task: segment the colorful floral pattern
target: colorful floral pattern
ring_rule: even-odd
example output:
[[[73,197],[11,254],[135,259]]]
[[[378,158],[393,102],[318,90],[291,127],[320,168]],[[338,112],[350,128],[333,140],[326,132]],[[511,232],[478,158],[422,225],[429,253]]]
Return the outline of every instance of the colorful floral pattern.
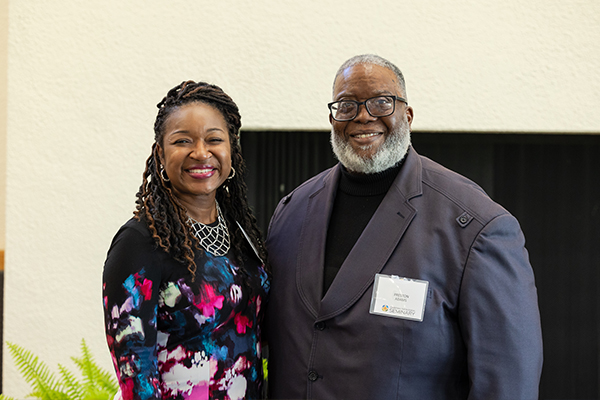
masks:
[[[111,352],[120,386],[120,396],[124,399],[249,399],[262,398],[262,367],[260,333],[263,304],[269,291],[269,280],[264,268],[253,254],[248,256],[241,270],[228,256],[216,257],[204,252],[195,259],[198,269],[194,282],[185,266],[175,261],[162,250],[157,249],[144,223],[131,219],[115,236],[105,263],[103,285],[107,341]]]

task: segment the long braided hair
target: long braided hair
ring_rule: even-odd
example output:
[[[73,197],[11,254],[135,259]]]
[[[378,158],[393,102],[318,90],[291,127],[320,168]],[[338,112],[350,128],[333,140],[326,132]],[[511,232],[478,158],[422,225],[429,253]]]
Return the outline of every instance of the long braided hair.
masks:
[[[235,221],[241,225],[255,246],[262,260],[266,260],[266,252],[256,220],[247,202],[247,187],[244,180],[245,172],[245,165],[239,142],[239,130],[241,126],[241,118],[237,105],[220,87],[203,82],[185,81],[170,90],[157,106],[159,110],[154,124],[155,140],[143,174],[143,181],[137,194],[135,218],[139,220],[145,219],[156,244],[176,260],[186,265],[194,279],[197,268],[194,259],[195,251],[202,251],[198,240],[191,231],[186,210],[174,195],[169,183],[165,183],[160,175],[161,166],[158,145],[163,145],[166,122],[173,111],[184,105],[196,102],[204,103],[213,107],[221,113],[227,125],[231,150],[231,164],[235,171],[234,176],[217,189],[216,198],[220,205],[230,233],[234,259],[243,270],[243,255],[253,251]]]

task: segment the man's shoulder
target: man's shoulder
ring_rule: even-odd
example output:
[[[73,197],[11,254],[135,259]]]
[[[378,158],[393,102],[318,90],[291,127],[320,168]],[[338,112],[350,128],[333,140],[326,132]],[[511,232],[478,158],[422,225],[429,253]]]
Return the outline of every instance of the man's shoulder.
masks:
[[[424,156],[420,156],[422,167],[422,179],[424,183],[438,186],[452,190],[458,190],[475,191],[487,196],[484,190],[476,183],[470,179]]]
[[[269,228],[269,237],[274,227],[281,223],[290,224],[290,219],[302,218],[307,209],[305,206],[311,197],[331,186],[335,184],[336,174],[336,165],[318,174],[307,180],[294,189],[280,200],[272,216]]]
[[[305,181],[294,189],[287,195],[281,200],[285,202],[290,201],[293,197],[298,198],[302,198],[310,195],[316,191],[324,187],[328,178],[334,179],[330,176],[334,173],[335,166],[333,166],[312,177]]]
[[[508,213],[505,209],[493,200],[489,196],[482,187],[470,179],[424,156],[420,156],[422,167],[422,179],[423,185],[447,199],[447,200],[475,213],[479,214],[485,219],[502,214]]]

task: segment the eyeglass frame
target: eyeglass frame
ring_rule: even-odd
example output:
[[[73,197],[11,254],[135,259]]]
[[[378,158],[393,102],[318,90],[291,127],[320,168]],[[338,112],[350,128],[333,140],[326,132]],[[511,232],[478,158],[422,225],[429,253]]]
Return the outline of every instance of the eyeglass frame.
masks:
[[[409,104],[405,98],[394,95],[380,95],[369,98],[364,101],[360,102],[355,100],[338,100],[327,104],[331,116],[335,121],[340,122],[348,122],[354,120],[359,114],[360,106],[364,105],[365,108],[369,115],[375,118],[381,118],[386,117],[392,115],[395,111],[395,102],[398,101],[404,102],[407,106]],[[380,97],[386,97],[394,99],[393,107],[392,111],[388,114],[384,115],[376,116],[372,114],[366,104],[368,101]],[[351,102],[355,103],[357,107],[355,116],[350,119],[339,120],[334,117],[331,107],[336,103],[340,103],[341,102]]]

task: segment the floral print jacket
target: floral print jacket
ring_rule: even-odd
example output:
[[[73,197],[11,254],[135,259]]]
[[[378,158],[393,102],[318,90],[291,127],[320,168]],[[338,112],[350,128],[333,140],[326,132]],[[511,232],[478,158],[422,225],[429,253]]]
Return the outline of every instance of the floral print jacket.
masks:
[[[200,250],[194,260],[198,267],[194,282],[186,266],[176,261],[156,245],[145,223],[131,218],[117,233],[109,249],[103,276],[103,297],[107,340],[120,386],[120,396],[124,399],[254,399],[262,398],[261,321],[269,287],[269,280],[262,264],[253,253],[245,257],[244,270],[240,269],[228,256],[217,257]]]

